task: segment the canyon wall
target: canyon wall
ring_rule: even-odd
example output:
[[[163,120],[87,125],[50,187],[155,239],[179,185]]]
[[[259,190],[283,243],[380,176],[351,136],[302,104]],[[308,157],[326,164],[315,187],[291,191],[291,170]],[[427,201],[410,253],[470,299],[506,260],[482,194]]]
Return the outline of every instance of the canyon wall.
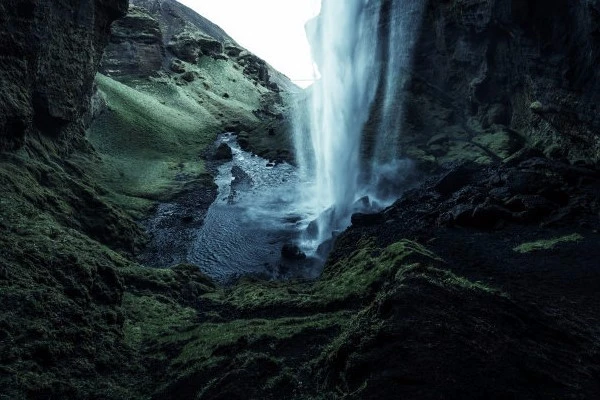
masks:
[[[430,1],[427,6],[419,38],[415,45],[414,63],[410,71],[398,71],[399,75],[410,73],[405,85],[407,100],[406,118],[402,129],[403,151],[426,167],[445,162],[465,159],[486,162],[505,159],[524,147],[533,148],[554,159],[566,159],[571,162],[592,163],[600,161],[600,115],[598,108],[600,97],[600,71],[597,67],[600,57],[600,2],[593,0],[567,1],[456,0],[452,1]],[[378,126],[375,112],[371,126]]]
[[[111,22],[124,14],[127,9],[128,0],[63,0],[57,1],[27,0],[11,0],[0,3],[0,85],[3,91],[0,102],[0,150],[15,149],[21,146],[32,136],[41,135],[54,138],[69,144],[82,138],[84,116],[88,109],[96,71],[105,46],[109,38]]]

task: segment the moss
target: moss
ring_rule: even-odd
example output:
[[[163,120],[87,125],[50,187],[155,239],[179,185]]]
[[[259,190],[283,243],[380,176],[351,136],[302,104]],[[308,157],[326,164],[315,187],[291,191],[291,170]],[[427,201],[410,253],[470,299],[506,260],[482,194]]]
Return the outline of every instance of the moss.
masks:
[[[503,160],[509,157],[521,148],[523,147],[523,140],[515,135],[506,130],[500,130],[496,131],[479,133],[472,141],[493,153],[498,157]]]
[[[204,323],[186,332],[178,334],[174,337],[164,337],[163,342],[187,342],[179,355],[173,363],[184,365],[194,360],[206,361],[217,349],[233,345],[241,340],[249,346],[254,342],[289,339],[304,332],[327,329],[342,325],[348,320],[350,314],[345,312],[326,314],[317,314],[305,317],[297,317],[242,319],[221,323]]]
[[[348,299],[365,299],[373,295],[381,283],[391,278],[401,269],[410,264],[410,261],[418,260],[423,263],[436,263],[440,261],[436,256],[417,243],[406,240],[402,240],[382,250],[369,241],[363,241],[356,252],[332,265],[326,267],[323,277],[315,282],[268,282],[245,279],[233,287],[219,291],[208,293],[204,297],[216,303],[226,304],[241,310],[271,309],[275,308],[303,310],[325,309],[334,303],[339,303]]]
[[[399,284],[410,285],[410,281],[415,279],[419,280],[423,280],[430,284],[434,285],[445,290],[463,290],[481,293],[486,293],[495,294],[501,296],[506,296],[501,291],[495,288],[478,281],[474,282],[464,277],[457,275],[450,271],[418,263],[414,263],[399,269],[394,278]]]
[[[151,206],[152,200],[165,199],[180,191],[186,183],[198,178],[209,181],[202,161],[200,157],[205,148],[214,141],[219,130],[219,122],[206,111],[194,104],[194,100],[190,98],[177,87],[167,82],[149,83],[145,91],[138,90],[99,74],[96,79],[100,90],[105,94],[109,109],[94,121],[88,132],[88,139],[101,156],[101,160],[94,161],[84,158],[79,160],[82,166],[92,172],[97,180],[110,189],[109,196],[112,201],[130,211],[143,213]]]
[[[315,283],[314,291],[317,296],[328,301],[341,301],[353,297],[362,297],[375,290],[384,281],[395,276],[400,269],[405,268],[416,260],[426,263],[436,263],[440,261],[435,255],[417,243],[407,240],[402,240],[389,246],[382,251],[369,242],[363,242],[359,249],[347,258],[339,261],[333,265],[326,267],[323,278]]]
[[[583,239],[583,236],[577,233],[573,234],[549,239],[545,239],[532,242],[527,242],[513,248],[513,251],[521,253],[527,253],[537,251],[554,249],[558,244],[562,243],[566,243],[577,242]]]
[[[125,293],[123,300],[123,307],[126,315],[126,319],[124,327],[125,341],[133,347],[137,347],[142,343],[149,340],[157,340],[178,330],[189,325],[194,319],[196,315],[196,311],[190,308],[181,306],[171,299],[164,296],[139,296],[129,293]]]
[[[206,294],[204,297],[215,302],[230,305],[242,310],[248,310],[260,308],[281,308],[292,307],[297,308],[308,307],[315,304],[315,299],[312,289],[312,285],[308,283],[288,282],[273,282],[250,279],[242,279],[239,283],[230,288],[219,290],[221,291]]]
[[[139,373],[139,366],[128,363],[132,355],[122,341],[121,328],[123,316],[119,308],[123,293],[123,281],[118,274],[119,269],[134,266],[125,254],[114,251],[123,243],[135,240],[136,232],[128,230],[133,223],[124,215],[103,202],[85,176],[76,171],[67,172],[71,167],[65,159],[62,165],[48,160],[44,162],[17,156],[2,156],[0,163],[0,184],[3,188],[0,194],[0,301],[3,305],[0,315],[0,337],[10,345],[2,351],[3,367],[11,378],[0,377],[0,384],[10,398],[20,398],[24,390],[32,398],[53,396],[63,398],[138,398],[130,377]],[[97,227],[89,212],[105,223]],[[98,377],[90,381],[89,376]]]

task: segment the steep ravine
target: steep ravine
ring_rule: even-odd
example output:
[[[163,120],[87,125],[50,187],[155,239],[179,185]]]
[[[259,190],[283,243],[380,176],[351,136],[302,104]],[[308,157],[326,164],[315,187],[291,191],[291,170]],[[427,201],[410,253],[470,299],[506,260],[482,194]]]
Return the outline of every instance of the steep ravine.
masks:
[[[375,215],[354,215],[352,227],[339,236],[320,279],[312,281],[265,281],[249,277],[227,288],[215,284],[194,265],[181,264],[170,268],[149,268],[136,261],[149,240],[139,222],[151,214],[156,203],[177,201],[192,191],[206,191],[209,204],[213,179],[204,163],[216,135],[225,131],[237,132],[240,145],[271,160],[288,160],[286,88],[277,73],[238,46],[217,27],[172,0],[135,1],[126,16],[126,0],[69,1],[14,0],[0,4],[0,277],[0,399],[254,399],[519,398],[594,398],[600,390],[599,202],[598,131],[595,109],[598,92],[598,1],[519,2],[504,0],[459,0],[428,3],[411,80],[404,86],[409,96],[401,143],[403,152],[418,162],[419,182],[391,207]],[[378,123],[376,101],[366,133]],[[99,57],[108,43],[102,65]]]

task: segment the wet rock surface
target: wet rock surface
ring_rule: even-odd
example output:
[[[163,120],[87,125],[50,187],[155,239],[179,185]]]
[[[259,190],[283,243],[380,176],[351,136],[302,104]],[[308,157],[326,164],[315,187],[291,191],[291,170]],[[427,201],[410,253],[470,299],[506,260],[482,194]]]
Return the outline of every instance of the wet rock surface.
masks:
[[[149,241],[140,258],[140,262],[152,267],[167,267],[187,262],[189,249],[195,239],[195,233],[202,225],[208,209],[217,196],[217,187],[205,181],[190,184],[170,202],[158,204],[151,218],[144,222],[146,231],[149,235]]]
[[[518,162],[484,167],[472,164],[449,165],[442,167],[417,188],[407,191],[396,203],[373,218],[386,226],[385,235],[378,239],[384,240],[387,235],[391,238],[399,236],[414,237],[431,236],[431,229],[462,227],[478,228],[500,232],[513,226],[534,226],[539,229],[571,225],[576,221],[591,230],[600,228],[598,217],[599,208],[600,172],[595,166],[582,167],[541,157],[537,157]],[[350,230],[344,235],[361,232],[359,228]],[[377,231],[377,226],[373,228],[368,228]]]
[[[518,2],[507,0],[478,1],[455,0],[446,2],[428,2],[415,52],[414,67],[404,93],[407,106],[402,128],[401,151],[417,161],[421,168],[432,170],[441,163],[453,161],[473,161],[488,163],[508,157],[527,143],[554,159],[599,161],[598,133],[600,126],[597,109],[600,77],[596,64],[600,58],[600,38],[598,34],[598,5],[596,1],[570,2],[566,0],[553,0],[545,2]],[[368,129],[376,129],[379,122],[377,111],[382,105],[376,104]]]
[[[217,148],[215,152],[214,159],[220,161],[228,161],[232,160],[233,156],[231,148],[225,143],[221,143]]]

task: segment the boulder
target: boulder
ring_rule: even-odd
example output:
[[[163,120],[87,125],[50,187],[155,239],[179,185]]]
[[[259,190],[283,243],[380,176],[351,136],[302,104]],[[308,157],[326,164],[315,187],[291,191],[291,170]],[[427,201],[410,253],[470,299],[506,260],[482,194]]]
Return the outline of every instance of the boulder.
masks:
[[[178,59],[173,59],[170,65],[171,72],[172,71],[178,73],[183,73],[186,71],[185,66],[185,65],[182,61]]]
[[[440,194],[445,195],[449,195],[455,192],[459,189],[463,187],[469,182],[472,172],[473,171],[463,166],[459,166],[454,168],[442,176],[435,185],[434,187]]]
[[[233,157],[233,154],[231,149],[230,146],[225,143],[221,143],[217,148],[215,152],[214,159],[217,160],[231,161]]]
[[[192,82],[196,80],[199,76],[197,72],[195,71],[185,71],[181,76],[181,78],[187,82]]]

